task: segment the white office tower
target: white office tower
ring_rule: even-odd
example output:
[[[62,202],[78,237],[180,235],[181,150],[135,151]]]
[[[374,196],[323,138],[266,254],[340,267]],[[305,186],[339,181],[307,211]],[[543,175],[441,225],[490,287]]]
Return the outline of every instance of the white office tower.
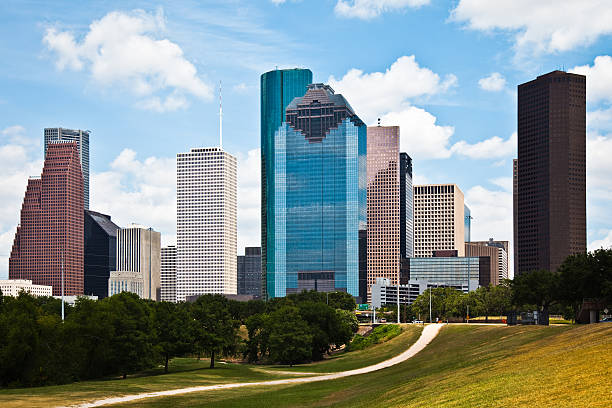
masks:
[[[161,301],[176,302],[176,261],[177,253],[176,246],[169,246],[161,248]]]
[[[195,148],[186,153],[177,153],[177,252],[176,297],[177,301],[185,301],[187,296],[209,293],[230,294],[237,294],[237,165],[236,158],[217,146],[212,148]]]
[[[84,209],[89,210],[89,141],[90,131],[76,130],[60,128],[44,128],[44,152],[46,157],[47,146],[52,143],[71,142],[77,142],[81,164],[84,187],[83,185],[84,199]]]

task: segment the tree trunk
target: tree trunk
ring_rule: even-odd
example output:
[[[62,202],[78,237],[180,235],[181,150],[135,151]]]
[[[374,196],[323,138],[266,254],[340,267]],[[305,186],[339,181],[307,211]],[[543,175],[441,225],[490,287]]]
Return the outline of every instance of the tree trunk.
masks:
[[[168,373],[169,357],[168,353],[166,353],[165,356],[165,373]]]
[[[210,364],[210,368],[213,369],[214,369],[214,364],[215,352],[213,351],[211,351]]]
[[[489,323],[488,322],[488,312],[485,313],[487,313],[485,317],[485,322]]]
[[[127,378],[127,374],[125,372],[122,377],[124,380]]]

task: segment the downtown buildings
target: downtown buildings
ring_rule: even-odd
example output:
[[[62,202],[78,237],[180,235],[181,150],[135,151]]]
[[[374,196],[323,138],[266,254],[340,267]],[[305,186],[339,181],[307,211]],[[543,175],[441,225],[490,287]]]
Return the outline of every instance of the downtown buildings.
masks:
[[[541,269],[555,271],[568,255],[586,251],[586,76],[560,71],[554,71],[518,86],[518,159],[514,166],[515,180],[515,273],[519,274]]]
[[[305,290],[330,291],[345,291],[354,296],[359,296],[359,231],[366,228],[366,127],[343,97],[324,84],[310,84],[303,95],[299,94],[302,83],[311,80],[309,71],[296,71],[293,88],[298,95],[286,106],[284,122],[278,123],[285,102],[283,85],[271,80],[279,74],[273,71],[262,75],[262,210],[265,214],[262,218],[262,270],[267,298],[280,297]],[[279,124],[276,129],[268,127],[272,121]]]
[[[176,246],[161,247],[161,294],[160,301],[176,302],[176,267],[177,251]]]
[[[111,271],[116,270],[117,238],[117,232],[120,228],[111,221],[111,216],[89,210],[85,210],[84,219],[84,294],[96,296],[100,299],[108,296],[108,281]]]
[[[210,148],[193,148],[189,152],[177,154],[177,228],[176,263],[176,301],[185,301],[188,296],[199,295],[207,293],[237,294],[236,274],[237,250],[237,167],[236,158],[219,147]]]
[[[237,273],[238,295],[249,295],[258,298],[261,296],[261,288],[262,284],[261,273],[261,247],[245,247],[245,255],[238,256],[237,261]]]

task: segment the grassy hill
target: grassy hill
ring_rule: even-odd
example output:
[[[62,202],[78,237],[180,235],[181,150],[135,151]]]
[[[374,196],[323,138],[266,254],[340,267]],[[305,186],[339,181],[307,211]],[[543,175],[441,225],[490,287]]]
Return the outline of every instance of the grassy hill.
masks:
[[[409,361],[378,372],[331,381],[273,388],[248,388],[189,394],[181,396],[139,401],[125,406],[181,407],[208,405],[218,407],[319,407],[323,406],[346,407],[593,407],[612,407],[612,323],[586,326],[527,327],[477,326],[446,326],[427,348]]]

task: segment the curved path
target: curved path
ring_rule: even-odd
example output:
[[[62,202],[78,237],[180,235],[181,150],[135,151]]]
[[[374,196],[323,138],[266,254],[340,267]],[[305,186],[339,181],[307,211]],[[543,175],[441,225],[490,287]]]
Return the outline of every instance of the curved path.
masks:
[[[368,373],[392,366],[407,360],[415,355],[426,347],[437,335],[443,324],[431,324],[424,327],[421,335],[417,341],[404,352],[392,358],[374,365],[352,370],[309,377],[294,378],[256,382],[248,382],[200,386],[139,394],[108,398],[74,406],[78,408],[85,408],[96,407],[150,398],[175,395],[213,390],[226,389],[255,386],[268,386],[288,384],[295,384],[331,380],[350,376]]]

